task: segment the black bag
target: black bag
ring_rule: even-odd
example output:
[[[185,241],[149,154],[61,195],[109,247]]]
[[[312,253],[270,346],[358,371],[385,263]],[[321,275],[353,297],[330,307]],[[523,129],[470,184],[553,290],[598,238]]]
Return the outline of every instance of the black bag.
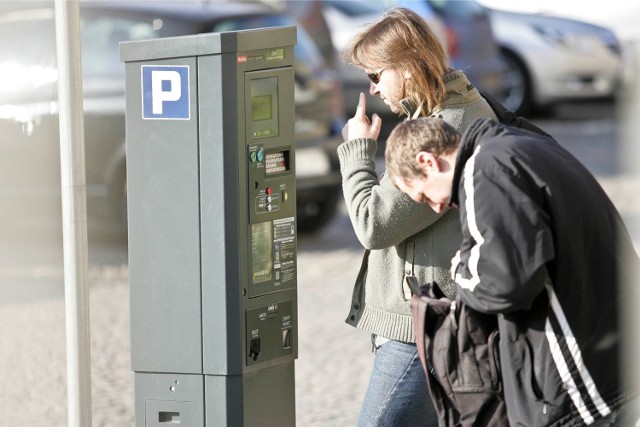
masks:
[[[498,101],[488,94],[484,92],[480,91],[481,96],[485,99],[492,109],[498,120],[501,123],[531,131],[538,134],[543,135],[554,140],[555,140],[552,136],[525,118],[517,115],[514,111],[509,110]]]
[[[462,426],[467,427],[501,427],[509,425],[503,396],[499,357],[499,336],[496,316],[476,312],[465,305],[458,295],[454,302],[445,297],[435,283],[420,287],[415,276],[408,276],[406,279],[413,293],[411,305],[416,335],[416,343],[420,359],[425,372],[429,389],[438,417],[440,427]]]

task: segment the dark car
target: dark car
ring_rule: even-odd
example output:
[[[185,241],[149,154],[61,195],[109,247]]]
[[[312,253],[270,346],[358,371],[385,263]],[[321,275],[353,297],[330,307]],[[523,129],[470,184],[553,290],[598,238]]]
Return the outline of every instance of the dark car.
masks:
[[[436,14],[444,21],[447,27],[447,43],[449,57],[454,68],[464,70],[470,81],[480,89],[498,98],[503,96],[506,72],[506,68],[500,53],[500,47],[493,32],[490,10],[475,0],[426,0]]]
[[[124,41],[262,27],[296,25],[294,19],[259,3],[235,2],[194,2],[188,1],[130,2],[81,1],[81,32],[84,108],[86,183],[89,224],[119,224],[120,230],[126,230],[126,210],[124,68],[119,56],[119,42]],[[60,175],[54,1],[32,2],[13,1],[0,3],[0,104],[0,183],[0,197],[5,214],[26,226],[34,215],[60,218]],[[335,72],[326,66],[321,54],[303,28],[298,26],[295,54],[296,152],[296,172],[299,231],[304,232],[317,230],[333,217],[341,197],[341,181],[335,149],[339,141],[339,124],[344,121],[340,81]]]
[[[355,34],[380,18],[384,11],[391,7],[402,7],[412,9],[426,21],[447,52],[452,67],[463,70],[472,83],[482,90],[499,98],[503,97],[506,67],[502,59],[499,46],[493,35],[489,10],[476,1],[466,0],[321,0],[323,18],[331,32],[334,47],[340,56]],[[354,67],[338,62],[337,66],[342,74],[346,109],[349,114],[354,113],[360,91],[368,94],[370,83],[364,73]],[[385,115],[389,115],[389,109],[379,98],[374,97],[367,102],[367,111]],[[298,4],[295,0],[289,1]]]

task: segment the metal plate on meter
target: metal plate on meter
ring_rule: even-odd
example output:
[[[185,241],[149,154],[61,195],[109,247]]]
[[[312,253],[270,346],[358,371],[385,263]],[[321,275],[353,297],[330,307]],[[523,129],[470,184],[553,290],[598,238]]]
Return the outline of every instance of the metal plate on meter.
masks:
[[[296,287],[296,243],[295,154],[293,126],[294,117],[293,100],[293,71],[291,67],[246,72],[244,76],[245,102],[245,131],[248,196],[247,200],[250,240],[251,269],[247,295],[252,298]]]
[[[292,301],[283,301],[247,311],[246,316],[247,333],[246,331],[247,366],[258,363],[292,354],[293,348],[293,306]]]
[[[266,294],[280,290],[296,287],[296,248],[294,218],[289,217],[251,225],[251,246],[252,268],[251,284],[249,293],[249,297]]]

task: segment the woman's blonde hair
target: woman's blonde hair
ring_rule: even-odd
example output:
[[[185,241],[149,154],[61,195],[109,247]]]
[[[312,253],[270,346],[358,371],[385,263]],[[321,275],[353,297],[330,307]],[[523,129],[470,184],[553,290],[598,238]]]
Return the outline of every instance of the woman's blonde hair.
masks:
[[[354,37],[343,56],[346,61],[356,66],[373,70],[388,67],[410,72],[412,78],[407,81],[406,96],[415,108],[422,108],[423,115],[429,115],[444,99],[446,93],[444,75],[449,69],[447,54],[427,23],[415,12],[404,8],[391,8],[376,22]]]

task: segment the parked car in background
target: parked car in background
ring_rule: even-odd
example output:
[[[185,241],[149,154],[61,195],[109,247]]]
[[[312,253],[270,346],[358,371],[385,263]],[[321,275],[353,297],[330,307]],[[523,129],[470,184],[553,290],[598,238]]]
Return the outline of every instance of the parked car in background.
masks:
[[[497,98],[502,98],[504,91],[504,81],[506,69],[500,53],[500,48],[494,36],[489,9],[474,0],[425,0],[446,25],[447,35],[447,46],[449,57],[454,68],[463,70],[471,82],[479,89]]]
[[[527,114],[536,111],[540,112],[547,107],[561,101],[614,97],[623,77],[623,61],[620,44],[615,34],[607,28],[576,20],[541,14],[522,13],[491,10],[491,20],[495,36],[499,43],[504,60],[507,65],[506,91],[502,101],[510,109],[522,114]]]
[[[323,5],[323,14],[330,30],[334,45],[339,55],[345,50],[354,35],[376,20],[390,7],[405,7],[413,10],[425,19],[448,53],[453,68],[464,70],[471,82],[482,90],[499,98],[502,96],[505,67],[500,54],[497,42],[493,36],[488,9],[472,0],[351,0],[320,0]],[[348,114],[353,113],[357,105],[359,92],[369,93],[369,82],[364,73],[355,67],[338,62],[337,67],[342,75],[345,98],[345,107]],[[367,110],[372,113],[390,114],[387,106],[377,97],[368,99]]]
[[[90,226],[93,222],[119,220],[121,230],[126,230],[125,216],[126,212],[124,66],[119,57],[119,42],[259,27],[298,25],[294,19],[259,3],[168,1],[115,2],[82,0],[81,5],[81,37],[83,73],[86,174],[86,189]],[[3,205],[13,208],[12,216],[19,221],[28,221],[30,214],[56,214],[60,205],[60,176],[54,1],[5,1],[0,3],[0,121],[0,199]],[[341,140],[337,129],[344,119],[340,81],[336,72],[327,66],[310,37],[299,25],[295,47],[296,167],[298,227],[301,232],[318,230],[333,217],[341,197],[341,180],[335,148]]]

